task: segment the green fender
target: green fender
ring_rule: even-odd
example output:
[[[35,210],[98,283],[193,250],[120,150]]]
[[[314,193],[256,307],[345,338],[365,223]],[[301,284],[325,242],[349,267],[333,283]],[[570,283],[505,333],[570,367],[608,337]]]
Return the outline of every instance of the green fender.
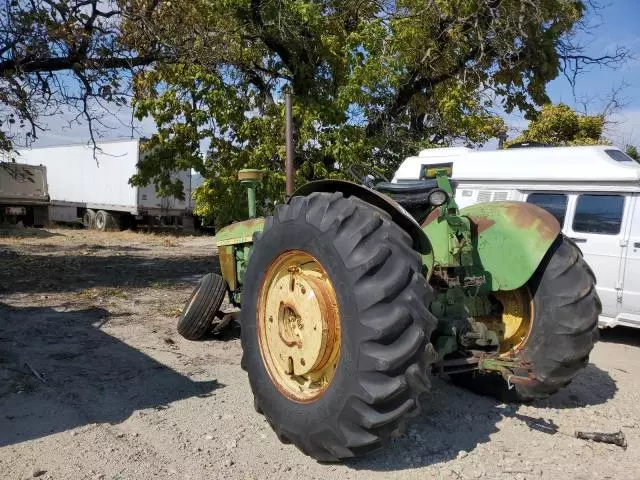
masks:
[[[461,210],[461,214],[468,217],[476,227],[477,237],[477,254],[490,283],[492,291],[517,289],[525,284],[533,275],[551,246],[561,232],[561,226],[554,216],[547,211],[533,204],[522,202],[494,202],[476,204]]]
[[[558,221],[545,210],[528,202],[502,202],[480,203],[462,209],[460,215],[470,218],[474,248],[474,264],[484,271],[488,290],[492,291],[517,289],[525,284],[535,272],[547,252],[561,231]],[[425,221],[422,226],[433,246],[435,265],[449,266],[451,256],[449,252],[448,231],[445,220],[439,217],[435,210]]]

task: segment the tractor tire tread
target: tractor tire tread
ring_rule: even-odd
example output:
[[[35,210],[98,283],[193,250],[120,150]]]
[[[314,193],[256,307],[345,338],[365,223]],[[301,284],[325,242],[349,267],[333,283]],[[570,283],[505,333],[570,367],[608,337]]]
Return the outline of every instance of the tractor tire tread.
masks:
[[[213,320],[223,301],[226,291],[226,283],[222,277],[214,273],[209,273],[203,277],[195,288],[187,301],[185,308],[180,317],[177,324],[177,329],[179,334],[188,340],[200,340],[211,328]],[[193,299],[193,303],[189,309],[188,307]]]
[[[356,376],[345,391],[330,401],[338,403],[338,414],[310,431],[294,431],[296,426],[286,422],[287,418],[274,418],[265,396],[248,359],[242,362],[249,374],[257,411],[261,411],[280,439],[287,438],[306,454],[321,461],[336,461],[379,449],[405,428],[407,412],[416,409],[417,397],[429,383],[423,352],[437,321],[426,308],[432,296],[431,288],[422,275],[420,255],[412,249],[410,236],[397,225],[365,203],[353,198],[346,198],[340,193],[315,193],[303,197],[295,197],[287,204],[278,206],[273,217],[267,218],[263,232],[256,239],[252,256],[262,255],[260,242],[278,229],[291,230],[296,223],[310,225],[317,229],[319,235],[331,231],[329,237],[353,286],[352,301],[358,314],[350,328],[357,329],[358,352],[350,352],[357,367]],[[259,347],[252,335],[246,335],[246,324],[257,320],[242,316],[243,357],[252,349]],[[415,382],[415,375],[423,377],[422,382]],[[246,278],[251,278],[251,261]],[[379,318],[383,311],[387,318]]]
[[[593,274],[577,246],[563,235],[559,235],[529,283],[533,297],[535,317],[532,329],[522,351],[523,358],[531,364],[535,380],[531,385],[514,385],[512,389],[508,389],[505,381],[499,375],[476,373],[452,376],[453,382],[482,394],[494,396],[503,401],[523,403],[546,398],[570,383],[576,374],[587,365],[590,353],[598,337],[598,317],[601,311],[601,305],[595,288]]]

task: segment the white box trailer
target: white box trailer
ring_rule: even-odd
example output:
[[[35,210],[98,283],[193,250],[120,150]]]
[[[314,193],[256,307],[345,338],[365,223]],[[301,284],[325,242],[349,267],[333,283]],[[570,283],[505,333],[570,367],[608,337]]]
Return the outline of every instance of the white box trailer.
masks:
[[[81,218],[85,226],[102,229],[117,225],[124,227],[131,225],[135,220],[147,223],[163,223],[193,226],[191,202],[191,174],[188,169],[173,174],[183,182],[184,199],[158,196],[154,185],[135,187],[129,184],[129,180],[136,172],[141,153],[139,140],[98,142],[96,152],[91,145],[68,145],[17,150],[19,162],[32,165],[42,165],[47,168],[48,186],[50,200],[49,221],[74,222]]]
[[[563,233],[577,243],[596,277],[598,294],[602,303],[602,313],[598,320],[601,326],[612,327],[618,325],[640,328],[640,165],[614,146],[585,146],[576,147],[516,148],[497,151],[475,151],[465,148],[448,148],[423,150],[416,156],[405,159],[395,174],[394,182],[407,182],[421,179],[427,167],[442,164],[452,164],[452,178],[456,186],[455,198],[460,208],[486,201],[523,201],[535,204],[549,211],[559,222]]]

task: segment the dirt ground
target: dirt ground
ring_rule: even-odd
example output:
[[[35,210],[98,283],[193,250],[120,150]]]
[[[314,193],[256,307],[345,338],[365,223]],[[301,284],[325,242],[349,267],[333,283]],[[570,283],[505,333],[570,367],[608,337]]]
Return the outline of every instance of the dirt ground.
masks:
[[[219,269],[212,237],[181,237],[136,233],[95,233],[78,230],[24,230],[0,231],[0,479],[123,479],[304,478],[501,479],[640,479],[640,331],[619,329],[604,332],[592,355],[590,364],[570,386],[548,400],[525,406],[510,406],[462,390],[439,378],[433,381],[433,390],[422,399],[423,414],[414,420],[407,434],[379,454],[339,464],[319,464],[290,445],[281,445],[263,417],[255,413],[246,374],[240,368],[241,351],[237,327],[220,338],[190,343],[176,334],[176,318],[199,276]],[[575,429],[613,432],[621,429],[629,444],[627,449],[572,438]],[[539,423],[557,425],[562,433],[552,434],[539,427]]]

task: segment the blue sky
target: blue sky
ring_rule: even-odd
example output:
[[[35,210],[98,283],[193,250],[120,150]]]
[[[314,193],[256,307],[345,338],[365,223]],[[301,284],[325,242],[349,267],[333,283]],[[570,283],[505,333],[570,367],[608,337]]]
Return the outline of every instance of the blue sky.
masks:
[[[594,57],[606,52],[614,52],[616,45],[627,47],[638,57],[640,50],[640,32],[638,21],[640,14],[640,0],[613,0],[601,10],[601,18],[591,17],[591,21],[596,24],[590,35],[580,35],[579,40],[589,44],[588,51]],[[624,82],[629,83],[623,94],[628,102],[626,109],[640,111],[640,82],[638,78],[640,71],[640,58],[629,61],[617,70],[593,67],[579,79],[576,88],[576,95],[606,95],[608,90]],[[573,93],[570,84],[562,77],[552,82],[548,87],[551,98],[555,102],[561,101],[574,105]]]
[[[608,128],[608,136],[616,143],[633,143],[640,144],[640,30],[638,22],[640,15],[640,0],[602,0],[603,8],[600,13],[600,18],[595,17],[589,18],[595,26],[588,35],[581,35],[578,39],[588,45],[587,53],[595,57],[615,51],[616,45],[627,47],[635,57],[616,70],[594,67],[579,77],[576,84],[575,95],[569,83],[562,75],[549,84],[548,93],[554,103],[563,102],[581,110],[583,106],[581,101],[584,97],[594,99],[589,104],[589,113],[599,113],[605,106],[606,98],[612,90],[621,85],[626,84],[620,95],[625,104],[612,119],[612,123]]]
[[[640,0],[601,0],[605,6],[598,17],[589,18],[594,26],[588,34],[581,34],[578,40],[588,45],[587,53],[596,56],[615,51],[616,45],[626,46],[637,58],[629,60],[626,64],[615,70],[605,68],[593,67],[578,78],[575,90],[575,96],[570,83],[561,75],[548,86],[549,95],[554,103],[563,102],[581,110],[583,109],[582,100],[589,97],[588,113],[600,113],[604,107],[607,95],[615,88],[623,84],[627,85],[619,96],[624,100],[624,105],[612,119],[612,123],[608,126],[606,134],[616,145],[623,146],[628,143],[640,144],[640,29],[638,21],[640,17]],[[65,118],[59,117],[48,120],[50,131],[39,134],[39,139],[34,146],[70,143],[82,143],[88,140],[87,126],[78,125],[68,128]],[[114,119],[106,119],[114,128],[105,131],[103,139],[128,138],[132,131]],[[526,127],[526,122],[519,113],[505,116],[507,123],[517,131]],[[148,120],[137,124],[137,135],[149,134],[154,131],[153,121]],[[117,114],[125,123],[130,120],[130,109],[124,108]],[[492,142],[487,148],[494,148],[497,143]]]

